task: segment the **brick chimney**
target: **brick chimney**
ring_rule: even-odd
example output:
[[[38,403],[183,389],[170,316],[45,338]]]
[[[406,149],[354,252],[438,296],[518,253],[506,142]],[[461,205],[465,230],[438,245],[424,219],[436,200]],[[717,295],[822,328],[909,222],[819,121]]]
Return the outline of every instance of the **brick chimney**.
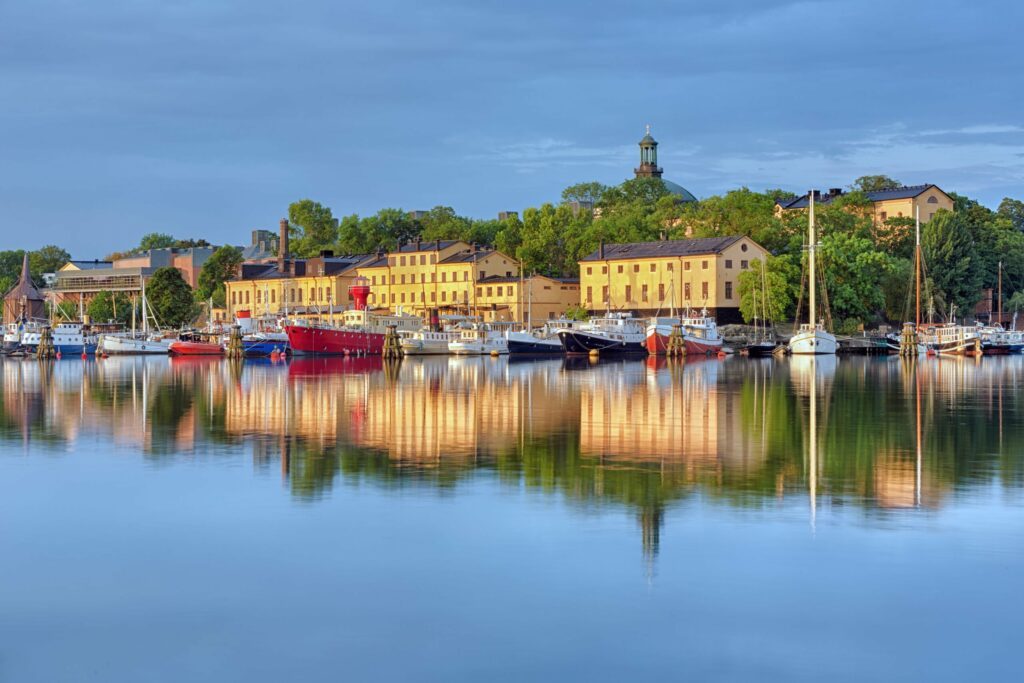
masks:
[[[278,246],[278,272],[285,273],[287,269],[287,262],[289,255],[289,240],[288,236],[289,228],[289,224],[287,219],[281,219],[280,224],[280,234]]]
[[[604,244],[603,240],[599,242],[598,253],[598,258],[601,260],[605,259],[604,258]]]

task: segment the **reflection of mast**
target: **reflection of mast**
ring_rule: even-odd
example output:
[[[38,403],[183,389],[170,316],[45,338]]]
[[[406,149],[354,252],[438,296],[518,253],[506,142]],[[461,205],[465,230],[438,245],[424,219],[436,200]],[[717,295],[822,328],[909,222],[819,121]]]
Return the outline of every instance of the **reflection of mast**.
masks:
[[[812,529],[815,529],[816,519],[817,471],[817,394],[816,371],[816,358],[811,355],[810,392],[810,430],[809,497]]]
[[[915,369],[916,401],[916,456],[915,479],[915,506],[920,508],[921,502],[922,446],[922,427],[921,404],[921,397],[920,374],[919,369]]]
[[[660,529],[663,522],[663,511],[659,504],[652,507],[645,507],[641,512],[639,517],[642,533],[643,555],[649,574],[653,572],[653,567],[660,549]]]

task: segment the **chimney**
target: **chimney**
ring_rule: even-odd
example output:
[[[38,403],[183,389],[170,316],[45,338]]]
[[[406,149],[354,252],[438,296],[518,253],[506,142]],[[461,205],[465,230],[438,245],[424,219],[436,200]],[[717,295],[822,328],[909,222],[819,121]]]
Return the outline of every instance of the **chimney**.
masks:
[[[278,246],[278,271],[284,274],[287,270],[286,266],[289,255],[289,239],[288,235],[289,227],[288,219],[281,219],[280,224],[280,234]]]
[[[604,259],[604,244],[603,240],[599,242],[598,253],[598,258],[602,260]]]
[[[421,238],[417,237],[415,241],[416,248],[416,252],[421,250]]]
[[[837,197],[843,194],[843,190],[840,188],[830,188],[829,192],[829,196],[832,197]]]

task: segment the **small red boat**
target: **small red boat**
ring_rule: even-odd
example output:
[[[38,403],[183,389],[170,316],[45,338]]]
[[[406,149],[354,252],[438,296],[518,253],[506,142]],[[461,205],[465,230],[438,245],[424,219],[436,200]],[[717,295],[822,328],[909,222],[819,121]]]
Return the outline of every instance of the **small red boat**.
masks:
[[[206,356],[217,355],[223,355],[224,351],[223,345],[219,341],[216,336],[208,335],[189,334],[183,336],[169,345],[168,349],[170,353],[175,355],[196,356],[202,355]]]

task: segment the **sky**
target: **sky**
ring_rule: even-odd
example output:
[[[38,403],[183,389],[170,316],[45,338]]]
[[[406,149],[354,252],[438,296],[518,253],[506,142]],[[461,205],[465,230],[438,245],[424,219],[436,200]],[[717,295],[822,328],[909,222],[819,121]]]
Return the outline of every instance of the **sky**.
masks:
[[[448,205],[465,215],[484,218],[558,199],[562,188],[579,181],[619,182],[631,176],[646,123],[652,126],[665,176],[702,198],[741,186],[802,191],[847,186],[861,174],[884,173],[908,184],[932,183],[996,207],[1003,196],[1024,198],[1024,52],[1019,48],[1024,2],[917,0],[810,2],[743,0],[612,2],[601,0],[424,0],[322,1],[214,0],[0,0],[0,249],[63,245],[77,258],[93,258],[135,245],[142,234],[154,231],[243,245],[254,228],[275,228],[290,202],[308,197],[329,206],[337,216]]]

